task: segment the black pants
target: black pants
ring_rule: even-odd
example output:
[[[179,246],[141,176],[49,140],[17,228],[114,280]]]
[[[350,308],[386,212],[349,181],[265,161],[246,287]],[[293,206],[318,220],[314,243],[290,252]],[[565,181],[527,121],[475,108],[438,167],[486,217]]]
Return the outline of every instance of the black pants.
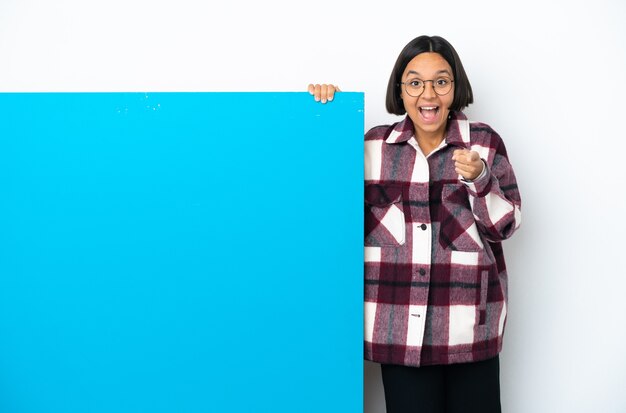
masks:
[[[418,367],[420,368],[392,365],[381,365],[387,413],[497,413],[501,412],[499,377],[499,357],[473,363]]]

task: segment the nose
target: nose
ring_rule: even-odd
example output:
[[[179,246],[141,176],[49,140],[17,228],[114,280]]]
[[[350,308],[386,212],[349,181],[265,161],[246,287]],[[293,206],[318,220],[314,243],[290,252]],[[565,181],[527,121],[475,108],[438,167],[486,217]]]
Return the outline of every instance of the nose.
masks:
[[[433,97],[437,96],[436,95],[434,88],[434,84],[432,80],[427,80],[429,81],[424,81],[424,89],[422,93],[422,97],[428,98]]]

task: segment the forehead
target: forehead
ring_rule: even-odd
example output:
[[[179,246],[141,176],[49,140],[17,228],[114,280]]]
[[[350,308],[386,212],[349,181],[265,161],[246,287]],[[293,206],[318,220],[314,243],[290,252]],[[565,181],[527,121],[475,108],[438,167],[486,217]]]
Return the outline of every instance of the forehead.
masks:
[[[410,72],[414,72],[421,76],[433,76],[446,72],[450,75],[452,75],[452,71],[451,67],[448,63],[439,53],[431,52],[424,52],[426,53],[421,53],[414,57],[407,65],[403,73],[403,77],[407,75]]]

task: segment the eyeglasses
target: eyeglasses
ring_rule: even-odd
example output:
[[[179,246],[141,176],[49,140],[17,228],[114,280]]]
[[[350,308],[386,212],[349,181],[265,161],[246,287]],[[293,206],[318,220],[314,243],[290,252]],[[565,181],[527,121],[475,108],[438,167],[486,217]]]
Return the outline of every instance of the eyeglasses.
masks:
[[[453,82],[455,81],[447,77],[438,77],[440,78],[429,80],[423,80],[416,78],[405,81],[400,83],[400,84],[404,85],[405,90],[408,95],[414,97],[419,97],[425,91],[425,82],[431,82],[434,91],[437,95],[442,96],[447,94],[452,90]]]

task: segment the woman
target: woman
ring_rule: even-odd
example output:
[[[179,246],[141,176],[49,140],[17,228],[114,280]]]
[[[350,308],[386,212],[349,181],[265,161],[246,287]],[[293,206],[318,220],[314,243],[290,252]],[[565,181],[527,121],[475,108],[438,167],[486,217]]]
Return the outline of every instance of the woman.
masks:
[[[407,115],[401,122],[372,128],[365,137],[365,358],[381,364],[387,412],[500,412],[499,361],[507,310],[507,275],[500,241],[510,237],[519,226],[521,201],[514,174],[501,138],[486,124],[469,122],[461,111],[473,101],[472,89],[457,53],[447,41],[440,37],[420,36],[407,44],[398,57],[388,83],[386,106],[390,114]],[[323,103],[332,99],[337,88],[332,85],[309,85],[309,92]]]

